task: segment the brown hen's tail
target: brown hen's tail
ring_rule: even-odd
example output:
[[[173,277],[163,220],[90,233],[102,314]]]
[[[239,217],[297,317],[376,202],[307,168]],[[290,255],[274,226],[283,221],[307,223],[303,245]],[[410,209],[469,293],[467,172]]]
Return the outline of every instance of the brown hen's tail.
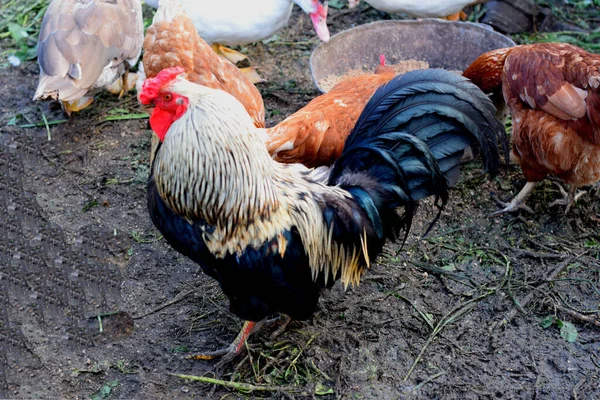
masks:
[[[490,51],[481,55],[463,72],[463,76],[469,79],[485,93],[496,93],[501,91],[502,80],[501,79],[505,61],[509,53],[514,47],[510,48],[503,48]]]

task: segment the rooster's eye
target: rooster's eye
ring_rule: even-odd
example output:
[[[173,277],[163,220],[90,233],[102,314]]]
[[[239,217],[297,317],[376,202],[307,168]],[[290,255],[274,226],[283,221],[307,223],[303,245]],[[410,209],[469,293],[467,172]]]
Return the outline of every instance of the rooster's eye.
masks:
[[[163,97],[164,100],[166,101],[170,101],[172,97],[172,95],[170,94],[165,94]]]

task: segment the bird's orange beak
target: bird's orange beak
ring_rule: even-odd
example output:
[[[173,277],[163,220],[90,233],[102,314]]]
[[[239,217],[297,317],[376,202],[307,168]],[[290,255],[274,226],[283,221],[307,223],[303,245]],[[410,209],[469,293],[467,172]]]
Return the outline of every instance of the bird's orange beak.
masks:
[[[326,23],[328,8],[328,4],[326,1],[323,6],[319,1],[317,7],[317,11],[309,14],[313,24],[315,30],[319,38],[324,42],[328,42],[330,38],[330,34]]]

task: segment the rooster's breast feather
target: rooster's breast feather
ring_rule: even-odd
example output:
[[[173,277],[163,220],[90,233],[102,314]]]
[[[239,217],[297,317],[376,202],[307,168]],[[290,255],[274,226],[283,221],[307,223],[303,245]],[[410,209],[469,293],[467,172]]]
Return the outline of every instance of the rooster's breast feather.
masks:
[[[251,321],[258,321],[277,312],[283,312],[296,319],[305,319],[310,317],[316,307],[322,283],[314,282],[312,271],[308,268],[309,260],[298,231],[293,227],[282,231],[274,238],[266,240],[259,247],[247,246],[241,251],[217,256],[211,252],[206,244],[203,233],[216,229],[200,221],[191,222],[172,211],[158,193],[154,179],[150,179],[148,186],[148,206],[152,220],[172,247],[200,265],[205,273],[218,281],[225,295],[229,298],[231,311],[239,317]]]

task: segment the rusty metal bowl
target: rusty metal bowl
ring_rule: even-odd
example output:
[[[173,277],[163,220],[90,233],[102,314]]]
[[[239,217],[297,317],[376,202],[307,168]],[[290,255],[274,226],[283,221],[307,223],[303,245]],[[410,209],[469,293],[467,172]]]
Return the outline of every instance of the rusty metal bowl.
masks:
[[[464,70],[481,54],[494,49],[515,46],[514,42],[509,38],[492,30],[489,26],[475,23],[450,21],[435,19],[423,19],[419,20],[390,20],[373,22],[343,31],[331,37],[329,42],[318,45],[311,54],[310,61],[311,72],[314,83],[321,92],[326,92],[319,83],[325,78],[332,75],[343,76],[351,70],[360,70],[373,71],[378,64],[380,54],[385,55],[387,64],[395,64],[402,60],[411,60],[428,61],[430,68],[441,68],[449,70]]]

